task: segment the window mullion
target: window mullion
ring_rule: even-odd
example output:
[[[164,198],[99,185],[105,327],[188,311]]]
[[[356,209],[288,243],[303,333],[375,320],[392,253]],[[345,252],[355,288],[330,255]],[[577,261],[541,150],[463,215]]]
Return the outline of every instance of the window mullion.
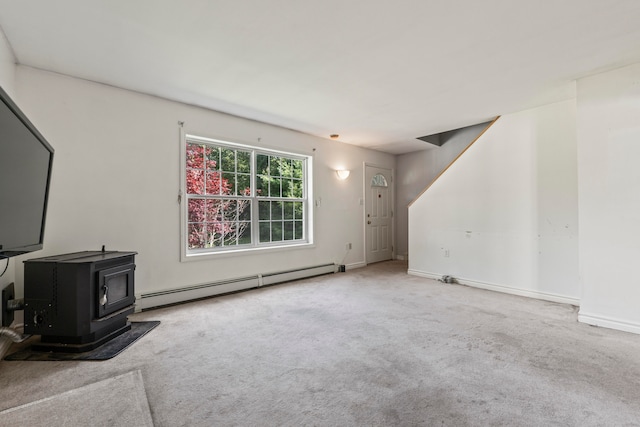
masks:
[[[250,170],[251,188],[251,234],[252,246],[257,246],[259,243],[259,209],[257,197],[257,159],[256,150],[251,150],[251,166]]]

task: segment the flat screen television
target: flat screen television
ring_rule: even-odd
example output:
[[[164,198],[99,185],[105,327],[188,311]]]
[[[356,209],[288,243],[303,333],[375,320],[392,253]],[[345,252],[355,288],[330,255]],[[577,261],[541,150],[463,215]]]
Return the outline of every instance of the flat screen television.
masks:
[[[0,87],[0,257],[6,258],[42,249],[54,151],[50,145],[12,100],[4,90]]]

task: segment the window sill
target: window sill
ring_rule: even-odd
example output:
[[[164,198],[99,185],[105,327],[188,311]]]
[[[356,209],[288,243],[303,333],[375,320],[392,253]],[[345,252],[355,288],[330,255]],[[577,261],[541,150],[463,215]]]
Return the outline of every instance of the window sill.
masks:
[[[183,254],[181,257],[181,262],[187,262],[207,260],[217,259],[229,257],[246,256],[277,252],[284,252],[294,250],[315,248],[315,244],[311,243],[299,243],[301,244],[267,246],[267,247],[250,248],[234,250],[227,250],[216,252],[212,252],[188,254]]]

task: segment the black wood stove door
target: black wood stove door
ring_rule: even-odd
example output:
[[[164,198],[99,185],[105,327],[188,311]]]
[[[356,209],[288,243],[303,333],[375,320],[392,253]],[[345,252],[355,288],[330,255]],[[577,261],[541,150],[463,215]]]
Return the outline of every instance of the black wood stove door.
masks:
[[[128,264],[97,271],[98,278],[97,283],[98,288],[96,294],[98,298],[97,305],[97,313],[98,317],[103,317],[135,303],[134,288],[134,276],[135,264]]]

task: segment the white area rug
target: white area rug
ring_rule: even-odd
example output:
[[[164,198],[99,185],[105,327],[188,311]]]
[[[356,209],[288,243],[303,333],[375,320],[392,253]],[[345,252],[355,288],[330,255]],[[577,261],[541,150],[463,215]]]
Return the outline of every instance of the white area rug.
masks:
[[[0,426],[17,426],[21,425],[40,426],[153,426],[152,420],[141,373],[137,370],[75,389],[50,397],[12,408],[0,412]]]

